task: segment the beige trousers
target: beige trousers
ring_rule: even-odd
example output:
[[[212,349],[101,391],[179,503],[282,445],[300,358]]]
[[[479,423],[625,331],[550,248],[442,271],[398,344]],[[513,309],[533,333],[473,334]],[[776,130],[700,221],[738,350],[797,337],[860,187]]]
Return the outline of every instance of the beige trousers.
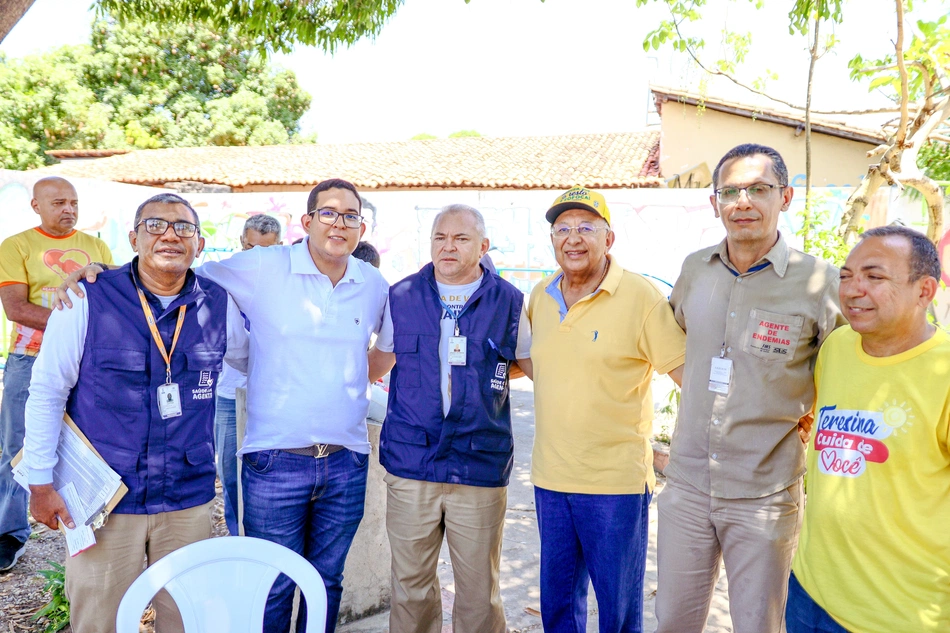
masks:
[[[775,494],[760,499],[720,499],[711,497],[688,484],[669,479],[665,489],[658,495],[658,585],[656,597],[657,633],[700,633],[704,630],[720,568],[720,561],[724,562],[728,581],[729,603],[734,633],[785,633],[784,613],[791,562],[797,544],[804,507],[801,481]]]
[[[67,557],[65,589],[71,605],[71,625],[73,633],[115,633],[116,617],[119,604],[129,586],[144,570],[146,558],[149,565],[185,545],[211,537],[213,501],[188,509],[151,515],[111,514],[106,524],[95,533],[98,544],[74,557]],[[152,601],[156,611],[156,633],[181,633],[183,629],[182,621],[174,602],[169,594],[162,589]]]
[[[506,487],[491,488],[410,480],[387,474],[387,527],[392,553],[392,596],[389,633],[439,633],[442,629],[442,602],[437,567],[444,534],[449,547],[453,568],[456,596],[452,612],[454,633],[506,633],[506,622],[499,584],[499,571],[507,496]]]

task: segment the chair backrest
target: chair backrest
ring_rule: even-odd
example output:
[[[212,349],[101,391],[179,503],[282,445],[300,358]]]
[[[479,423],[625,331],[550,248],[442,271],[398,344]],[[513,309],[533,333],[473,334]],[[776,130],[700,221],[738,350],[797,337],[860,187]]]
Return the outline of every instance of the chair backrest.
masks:
[[[269,541],[248,537],[219,537],[196,542],[179,549],[151,565],[133,582],[120,603],[116,620],[116,633],[138,633],[142,613],[157,592],[163,588],[173,597],[180,611],[186,633],[222,632],[235,633],[254,633],[262,630],[265,605],[271,586],[279,573],[284,573],[298,585],[307,603],[307,633],[324,632],[327,606],[326,590],[322,578],[310,562],[288,548]]]

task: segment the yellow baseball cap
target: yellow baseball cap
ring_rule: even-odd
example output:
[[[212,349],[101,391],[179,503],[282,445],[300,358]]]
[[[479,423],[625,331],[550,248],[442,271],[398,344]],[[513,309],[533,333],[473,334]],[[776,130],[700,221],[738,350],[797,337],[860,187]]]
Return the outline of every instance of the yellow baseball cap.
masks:
[[[546,219],[552,224],[556,221],[559,215],[565,211],[572,209],[584,209],[601,216],[610,224],[610,213],[604,195],[583,187],[574,187],[557,198],[546,214]]]

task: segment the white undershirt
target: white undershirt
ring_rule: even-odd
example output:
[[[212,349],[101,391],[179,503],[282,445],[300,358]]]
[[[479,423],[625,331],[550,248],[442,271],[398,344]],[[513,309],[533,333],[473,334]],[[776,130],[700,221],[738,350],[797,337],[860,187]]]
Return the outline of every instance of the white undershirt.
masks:
[[[448,338],[454,335],[455,320],[443,309],[440,324],[440,370],[443,416],[447,415],[451,405],[450,383],[451,379],[451,368],[448,364]],[[463,285],[450,285],[436,282],[442,300],[458,314],[481,284],[483,276],[474,282]],[[527,301],[524,301],[519,321],[518,332],[515,354],[516,359],[526,359],[530,357],[531,337],[531,329],[527,314]],[[387,334],[381,338],[389,341],[388,346],[377,340],[376,347],[382,352],[393,352],[392,338],[393,326],[389,303],[387,301],[381,333]],[[460,331],[461,337],[466,335],[465,331]]]

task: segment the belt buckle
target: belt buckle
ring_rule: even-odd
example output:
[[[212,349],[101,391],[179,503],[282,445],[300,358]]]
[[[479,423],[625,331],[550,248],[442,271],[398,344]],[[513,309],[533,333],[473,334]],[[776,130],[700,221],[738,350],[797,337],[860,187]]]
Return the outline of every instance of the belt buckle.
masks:
[[[315,451],[314,458],[317,459],[328,457],[329,453],[329,444],[315,444],[314,447]]]

